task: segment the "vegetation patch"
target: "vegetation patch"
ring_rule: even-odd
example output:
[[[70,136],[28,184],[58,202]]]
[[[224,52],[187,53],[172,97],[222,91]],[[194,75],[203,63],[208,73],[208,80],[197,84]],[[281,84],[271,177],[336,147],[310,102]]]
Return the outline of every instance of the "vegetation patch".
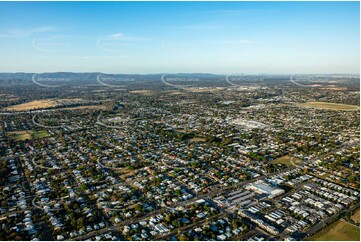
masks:
[[[154,92],[151,90],[133,90],[128,92],[131,92],[129,93],[142,94],[150,94]]]
[[[304,103],[299,103],[298,106],[299,106],[307,108],[315,108],[319,109],[332,110],[347,111],[358,110],[359,108],[359,106],[353,105],[341,104],[337,103],[321,102],[308,102]]]
[[[87,109],[96,109],[103,110],[107,109],[107,107],[103,105],[86,105],[84,106],[77,106],[73,107],[61,108],[57,109],[60,110],[69,110],[82,109],[80,110]]]
[[[49,134],[46,130],[42,130],[40,131],[36,131],[32,133],[33,137],[33,139],[38,139],[46,137],[50,136],[49,135]]]
[[[351,220],[355,222],[356,223],[360,223],[360,209],[356,209],[358,210],[351,216]]]
[[[356,226],[342,220],[340,220],[334,224],[331,225],[313,236],[308,239],[309,240],[322,241],[359,241],[360,239],[360,231],[359,227]]]
[[[11,106],[6,108],[5,110],[12,111],[23,111],[37,109],[47,108],[56,106],[56,103],[51,99],[44,99],[42,100],[36,100],[20,104]]]
[[[7,133],[8,137],[9,137],[14,140],[17,141],[25,140],[27,139],[31,139],[32,135],[31,137],[32,131],[27,130],[25,131],[19,131],[9,132]]]
[[[49,133],[47,131],[43,130],[39,131],[25,130],[24,131],[20,131],[8,132],[7,134],[9,138],[15,141],[20,141],[25,140],[38,139],[46,137],[50,136],[49,135]]]
[[[190,139],[191,142],[205,142],[206,140],[207,139],[203,137],[199,137],[197,136]]]
[[[284,156],[276,159],[270,162],[272,164],[282,164],[286,166],[290,166],[297,165],[301,164],[301,160],[287,155],[288,156]]]

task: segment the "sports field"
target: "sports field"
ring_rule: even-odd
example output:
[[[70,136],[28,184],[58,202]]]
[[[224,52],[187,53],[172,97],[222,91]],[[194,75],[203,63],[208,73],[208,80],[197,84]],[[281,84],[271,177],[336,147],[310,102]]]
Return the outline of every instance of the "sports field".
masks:
[[[359,227],[356,226],[342,220],[339,220],[339,221],[333,224],[309,238],[308,240],[323,241],[359,241],[360,239],[360,231]]]

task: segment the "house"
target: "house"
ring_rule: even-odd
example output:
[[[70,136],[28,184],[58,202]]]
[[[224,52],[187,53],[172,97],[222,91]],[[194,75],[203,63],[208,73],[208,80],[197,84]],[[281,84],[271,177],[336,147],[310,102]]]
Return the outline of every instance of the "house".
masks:
[[[57,235],[57,240],[64,240],[65,239],[63,235]]]
[[[160,223],[161,224],[157,224],[155,227],[156,230],[160,233],[165,233],[169,231],[164,225]]]
[[[188,219],[184,217],[184,219],[183,217],[181,221],[183,222],[181,223],[187,224],[191,223],[190,222]]]
[[[223,234],[217,236],[217,240],[222,241],[226,240],[228,238]]]
[[[201,219],[207,216],[203,213],[198,213],[197,216],[200,220]]]

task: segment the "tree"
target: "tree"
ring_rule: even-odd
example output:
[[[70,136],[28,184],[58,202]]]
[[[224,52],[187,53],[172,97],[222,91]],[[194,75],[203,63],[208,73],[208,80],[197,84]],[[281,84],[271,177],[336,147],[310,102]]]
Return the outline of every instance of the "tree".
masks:
[[[167,214],[165,218],[165,220],[168,224],[172,219],[172,216],[169,214]]]
[[[135,205],[135,210],[137,211],[141,211],[142,209],[142,205],[138,204]]]
[[[188,241],[189,240],[188,237],[182,234],[182,236],[181,234],[179,238],[180,240],[181,241]]]
[[[232,223],[232,225],[233,229],[237,229],[239,226],[239,222],[237,220],[233,220]]]

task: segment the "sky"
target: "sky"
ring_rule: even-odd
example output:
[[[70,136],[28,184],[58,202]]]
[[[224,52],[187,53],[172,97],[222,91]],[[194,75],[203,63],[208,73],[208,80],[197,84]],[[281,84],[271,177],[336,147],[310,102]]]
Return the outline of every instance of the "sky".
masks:
[[[298,74],[359,73],[360,59],[360,9],[359,2],[0,2],[0,72],[54,72],[61,71],[84,72],[125,73],[204,73],[227,74],[234,73],[257,74]]]

